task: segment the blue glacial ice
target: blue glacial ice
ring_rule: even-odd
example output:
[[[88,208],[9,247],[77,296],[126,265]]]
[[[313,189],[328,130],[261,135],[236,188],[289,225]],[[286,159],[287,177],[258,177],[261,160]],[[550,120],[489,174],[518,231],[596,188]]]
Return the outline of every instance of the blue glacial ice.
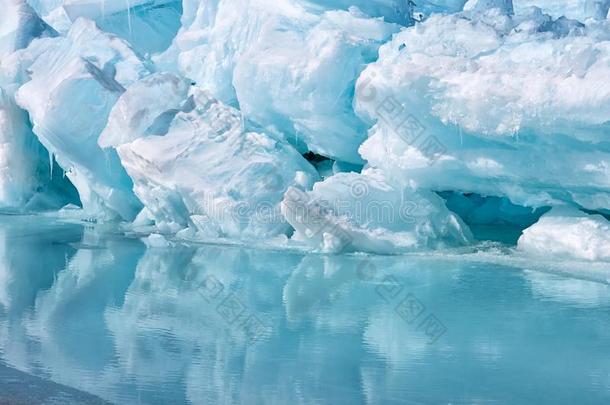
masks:
[[[120,98],[110,114],[108,125],[99,138],[100,145],[116,147],[123,165],[134,182],[134,190],[158,226],[174,232],[186,228],[205,237],[271,237],[288,233],[289,227],[279,211],[279,204],[288,187],[310,188],[318,178],[318,173],[292,146],[262,133],[247,131],[239,111],[216,100],[206,91],[171,73],[156,73],[145,78],[131,86]]]
[[[0,207],[46,209],[80,205],[79,216],[98,221],[123,222],[124,228],[154,235],[150,244],[172,238],[271,243],[329,252],[354,251],[389,253],[468,246],[494,237],[478,231],[480,227],[508,226],[518,230],[511,243],[526,254],[543,254],[550,243],[554,253],[589,260],[608,260],[607,217],[610,212],[610,41],[609,0],[477,0],[411,1],[403,0],[131,0],[9,0],[0,21]]]
[[[22,83],[20,70],[14,56],[26,47],[37,37],[52,37],[57,34],[42,21],[25,1],[11,0],[5,4],[0,20],[0,173],[0,207],[7,209],[27,210],[46,208],[59,208],[63,205],[75,200],[71,185],[63,177],[60,169],[56,165],[34,135],[26,112],[17,106],[15,99],[15,92]]]

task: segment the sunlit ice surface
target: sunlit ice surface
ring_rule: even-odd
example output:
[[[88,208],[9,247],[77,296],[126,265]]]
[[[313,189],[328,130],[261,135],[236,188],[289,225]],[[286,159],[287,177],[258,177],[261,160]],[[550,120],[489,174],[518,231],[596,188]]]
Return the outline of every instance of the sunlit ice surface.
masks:
[[[174,244],[170,247],[152,247],[111,227],[42,216],[3,216],[0,224],[0,391],[16,402],[55,403],[192,403],[297,404],[464,403],[607,403],[610,399],[610,270],[606,264],[557,261],[531,261],[501,243],[483,245],[467,250],[388,256],[356,254],[333,255],[311,254],[292,250],[254,249],[238,246]],[[27,382],[29,390],[15,390],[15,381]]]

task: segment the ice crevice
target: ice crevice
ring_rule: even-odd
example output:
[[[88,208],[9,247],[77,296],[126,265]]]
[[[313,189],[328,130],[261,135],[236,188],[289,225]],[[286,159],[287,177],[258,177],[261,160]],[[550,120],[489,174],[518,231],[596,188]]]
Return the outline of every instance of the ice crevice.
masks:
[[[207,241],[278,241],[322,252],[363,252],[389,254],[469,246],[488,240],[501,241],[531,256],[548,254],[590,261],[609,261],[610,165],[610,2],[603,0],[447,0],[411,2],[404,0],[6,0],[6,12],[0,16],[0,209],[55,210],[67,205],[84,218],[126,224],[131,229],[152,236],[150,244],[172,239]]]

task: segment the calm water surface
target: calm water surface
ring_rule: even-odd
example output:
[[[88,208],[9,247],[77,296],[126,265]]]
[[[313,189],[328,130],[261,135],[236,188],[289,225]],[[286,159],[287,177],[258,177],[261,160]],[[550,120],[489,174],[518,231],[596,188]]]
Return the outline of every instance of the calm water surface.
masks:
[[[94,402],[160,404],[249,404],[538,403],[569,404],[610,403],[610,288],[603,272],[591,277],[585,272],[540,271],[540,266],[510,265],[445,256],[372,257],[368,256],[329,256],[217,246],[149,248],[139,240],[89,225],[62,223],[49,218],[9,216],[0,218],[0,404],[9,391],[16,399],[15,381],[23,378],[23,398],[55,398],[62,389],[72,394],[64,402]],[[28,383],[30,378],[49,385]]]

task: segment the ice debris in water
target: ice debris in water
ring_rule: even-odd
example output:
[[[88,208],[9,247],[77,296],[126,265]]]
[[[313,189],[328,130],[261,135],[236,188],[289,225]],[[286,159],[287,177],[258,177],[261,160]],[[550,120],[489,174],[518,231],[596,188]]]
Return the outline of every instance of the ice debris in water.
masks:
[[[149,242],[171,240],[172,235],[191,239],[292,240],[324,252],[357,251],[387,253],[467,245],[476,242],[468,226],[508,226],[524,230],[517,247],[532,254],[552,253],[590,260],[607,260],[608,228],[604,215],[610,214],[610,151],[608,140],[610,117],[610,28],[608,0],[420,0],[130,0],[7,0],[0,21],[0,207],[39,208],[81,203],[85,217],[95,220],[120,220],[153,234]]]

